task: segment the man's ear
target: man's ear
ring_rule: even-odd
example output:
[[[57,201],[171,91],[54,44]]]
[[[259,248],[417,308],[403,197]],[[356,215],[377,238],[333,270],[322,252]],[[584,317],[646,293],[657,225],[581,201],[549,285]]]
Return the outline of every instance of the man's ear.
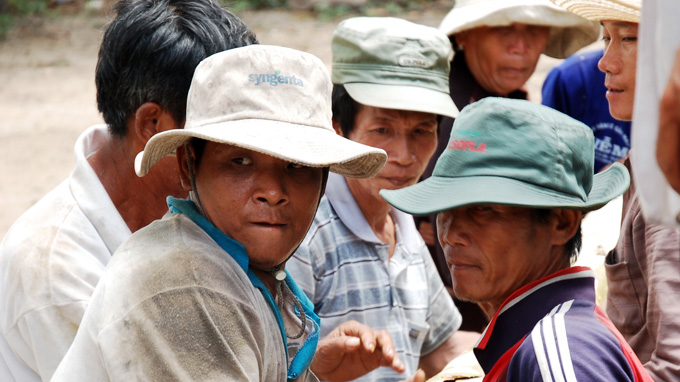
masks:
[[[576,233],[581,223],[582,217],[582,211],[570,209],[556,209],[552,211],[554,220],[553,225],[554,231],[552,244],[560,246],[566,244]]]
[[[143,145],[152,137],[152,136],[161,131],[159,122],[163,116],[163,109],[156,102],[146,102],[137,109],[134,119],[134,132]]]
[[[182,188],[186,191],[192,191],[192,186],[190,174],[188,166],[187,155],[194,157],[193,147],[187,144],[181,146],[176,149],[176,156],[179,170],[180,180]],[[187,154],[187,147],[189,151]]]
[[[340,123],[335,120],[332,120],[333,127],[336,133],[337,134],[344,137],[342,130],[340,126]]]
[[[465,46],[468,42],[468,35],[467,31],[461,31],[463,32],[456,33],[455,36],[455,41],[457,45],[464,49]]]

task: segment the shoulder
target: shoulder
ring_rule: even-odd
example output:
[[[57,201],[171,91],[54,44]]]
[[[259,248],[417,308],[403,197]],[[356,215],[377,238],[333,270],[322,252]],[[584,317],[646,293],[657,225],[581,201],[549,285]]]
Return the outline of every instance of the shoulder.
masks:
[[[343,222],[336,212],[332,205],[326,197],[322,199],[314,219],[303,241],[303,245],[307,247],[313,257],[321,253],[334,252],[340,247],[347,245],[358,240],[356,236]]]
[[[177,290],[199,289],[204,288],[242,300],[252,299],[257,292],[250,282],[246,273],[231,256],[215,243],[203,230],[181,213],[167,216],[138,231],[116,251],[106,271],[106,297],[113,306],[126,305],[132,306],[160,294]]]
[[[18,310],[27,310],[53,303],[57,304],[88,299],[111,256],[106,244],[71,195],[67,182],[63,182],[22,215],[10,228],[0,246],[0,269],[7,270],[0,278],[0,298],[3,309],[10,309],[7,305],[19,307]]]
[[[516,381],[525,380],[548,381],[551,375],[562,375],[567,380],[597,380],[626,381],[631,380],[631,369],[616,338],[597,318],[593,311],[593,306],[576,300],[560,304],[537,324],[522,343],[513,357],[509,367],[509,374],[520,376]]]

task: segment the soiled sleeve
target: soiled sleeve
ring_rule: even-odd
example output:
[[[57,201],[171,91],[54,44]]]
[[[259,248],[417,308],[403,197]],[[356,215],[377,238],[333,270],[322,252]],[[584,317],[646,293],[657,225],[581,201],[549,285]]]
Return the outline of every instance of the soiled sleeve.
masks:
[[[276,353],[265,347],[263,320],[257,315],[252,302],[238,293],[227,296],[205,288],[193,287],[166,291],[147,299],[132,309],[123,317],[106,327],[98,335],[99,349],[102,361],[112,381],[154,380],[159,381],[197,381],[222,380],[227,376],[230,381],[263,381],[266,375],[265,362]]]

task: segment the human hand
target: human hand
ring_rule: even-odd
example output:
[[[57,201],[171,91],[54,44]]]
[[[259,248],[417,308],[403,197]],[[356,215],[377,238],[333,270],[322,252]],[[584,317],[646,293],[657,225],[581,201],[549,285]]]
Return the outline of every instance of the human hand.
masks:
[[[418,230],[427,246],[435,246],[437,238],[435,237],[435,233],[432,224],[426,221],[422,221],[419,225]]]
[[[675,62],[671,72],[670,77],[659,104],[659,126],[656,151],[657,162],[668,182],[676,192],[680,193],[680,81],[680,48],[676,54]]]
[[[425,372],[421,369],[418,369],[416,373],[412,376],[405,380],[400,382],[425,382],[426,380],[426,376]]]
[[[405,367],[396,354],[390,335],[385,330],[373,330],[369,327],[356,321],[348,321],[339,326],[319,341],[316,354],[312,363],[311,369],[319,379],[334,382],[348,381],[359,377],[381,366],[387,366],[400,373],[404,371]]]

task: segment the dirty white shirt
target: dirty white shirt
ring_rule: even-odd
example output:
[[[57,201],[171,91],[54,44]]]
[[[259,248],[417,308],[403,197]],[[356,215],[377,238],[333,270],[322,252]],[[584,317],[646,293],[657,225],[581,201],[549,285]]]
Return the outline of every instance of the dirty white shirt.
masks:
[[[268,304],[261,290],[256,288],[244,269],[248,269],[244,249],[236,241],[227,252],[205,231],[183,213],[176,213],[165,217],[136,232],[115,254],[95,291],[73,345],[54,375],[53,381],[77,382],[82,381],[286,381],[290,363],[275,312]],[[303,337],[303,342],[312,342],[314,352],[318,338],[318,324],[307,319],[307,335]],[[298,381],[317,381],[316,377],[307,369],[307,363]],[[284,312],[284,321],[291,322],[291,317]]]
[[[71,343],[92,293],[114,251],[131,233],[87,160],[110,137],[104,125],[89,127],[79,138],[75,146],[75,167],[69,177],[27,211],[13,224],[0,245],[0,382],[18,381],[23,382],[49,380]]]

